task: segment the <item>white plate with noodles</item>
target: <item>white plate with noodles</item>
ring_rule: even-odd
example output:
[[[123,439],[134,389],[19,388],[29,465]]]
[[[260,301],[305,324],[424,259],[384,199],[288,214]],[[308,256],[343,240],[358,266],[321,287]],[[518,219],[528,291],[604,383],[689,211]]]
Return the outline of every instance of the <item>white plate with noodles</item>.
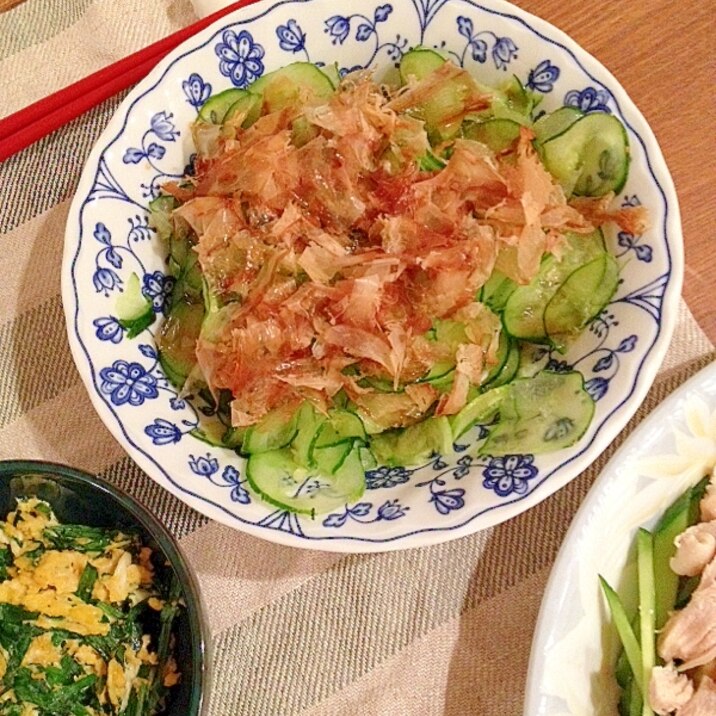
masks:
[[[283,544],[334,551],[379,551],[420,546],[457,538],[511,518],[542,500],[587,468],[633,415],[657,372],[673,329],[684,267],[677,199],[662,154],[644,118],[609,72],[559,30],[505,2],[399,0],[364,4],[360,10],[323,0],[258,3],[231,14],[175,50],[125,99],[88,159],[68,218],[63,271],[63,298],[73,356],[95,407],[109,430],[150,477],[200,512],[225,524]],[[285,131],[286,93],[310,107],[289,125],[291,150],[267,174],[263,158],[248,165],[242,181],[263,176],[258,207],[238,198],[233,217],[265,232],[300,207],[305,230],[280,257],[269,251],[235,266],[214,261],[206,239],[178,237],[175,216],[187,212],[197,229],[196,197],[228,192],[214,154],[271,122]],[[315,164],[317,140],[340,166],[340,131],[326,118],[340,103],[334,88],[347,74],[354,91],[367,67],[379,83],[398,84],[402,79],[414,83],[434,70],[442,81],[384,95],[373,87],[368,102],[381,118],[398,116],[406,138],[370,144],[370,191],[355,201],[340,176]],[[169,324],[184,300],[200,334],[196,366],[168,361]],[[431,227],[433,239],[411,256],[400,240],[391,246],[379,228],[396,222]],[[343,304],[348,285],[379,288],[367,303],[369,329]],[[473,180],[482,171],[479,193],[462,192],[454,217],[447,210],[448,176]],[[267,284],[301,322],[272,324],[281,311],[267,301]],[[282,347],[263,342],[252,354],[247,331],[258,322]],[[585,198],[569,201],[558,185],[578,194],[616,192],[608,206]],[[429,221],[413,198],[429,194],[444,203]],[[564,341],[564,313],[579,315],[581,332]],[[593,237],[575,254],[566,230]],[[293,165],[295,185],[283,196],[275,190]],[[543,252],[572,256],[561,263],[552,255],[535,279]],[[597,288],[590,304],[582,287],[590,282]],[[539,395],[562,394],[546,409]],[[587,280],[567,282],[568,266]],[[201,114],[203,129],[192,136],[191,126]],[[282,353],[290,335],[297,353]],[[589,144],[594,136],[608,136],[606,145]],[[202,273],[188,270],[198,255]],[[601,235],[592,231],[608,215]],[[285,371],[301,363],[303,375]],[[325,259],[333,250],[338,269]]]

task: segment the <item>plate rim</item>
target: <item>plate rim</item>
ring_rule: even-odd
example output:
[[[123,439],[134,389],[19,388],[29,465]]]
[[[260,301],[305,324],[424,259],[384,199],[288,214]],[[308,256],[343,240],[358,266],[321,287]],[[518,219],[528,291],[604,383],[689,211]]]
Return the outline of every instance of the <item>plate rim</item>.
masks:
[[[69,342],[73,358],[94,408],[105,426],[135,463],[155,482],[201,514],[233,528],[283,545],[324,551],[356,553],[391,551],[442,543],[469,535],[511,519],[546,499],[580,474],[597,459],[637,411],[662,364],[676,324],[683,277],[683,238],[678,200],[673,181],[656,137],[642,113],[619,82],[603,64],[556,26],[508,2],[493,1],[490,6],[470,0],[445,0],[444,4],[470,5],[482,11],[514,20],[542,39],[566,51],[581,70],[601,86],[607,83],[618,110],[623,116],[622,103],[627,107],[630,121],[624,120],[643,147],[646,162],[664,205],[664,243],[668,256],[669,272],[654,339],[640,363],[629,392],[605,418],[589,441],[580,446],[580,450],[543,476],[528,494],[490,507],[448,527],[426,527],[388,537],[369,537],[345,535],[296,535],[252,523],[228,511],[221,505],[174,482],[161,465],[134,443],[114,410],[97,393],[91,357],[76,332],[80,305],[72,279],[81,244],[70,227],[81,223],[86,193],[91,180],[85,168],[97,166],[102,155],[122,134],[132,105],[157,87],[177,60],[211,41],[221,29],[237,23],[250,24],[282,5],[310,5],[314,0],[262,0],[228,14],[181,44],[159,62],[155,68],[129,92],[117,108],[88,155],[69,210],[65,234],[62,268],[62,297]],[[554,472],[572,464],[571,476],[554,479]],[[602,79],[594,77],[595,70]]]

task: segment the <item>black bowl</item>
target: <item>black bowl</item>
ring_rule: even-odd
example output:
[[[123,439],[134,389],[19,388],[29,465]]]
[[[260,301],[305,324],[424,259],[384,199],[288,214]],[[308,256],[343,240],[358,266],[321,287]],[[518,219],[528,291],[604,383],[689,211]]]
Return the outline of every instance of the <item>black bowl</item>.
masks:
[[[115,487],[94,476],[63,465],[36,461],[0,461],[0,518],[4,518],[16,506],[16,498],[35,497],[49,502],[60,521],[94,526],[136,530],[150,548],[166,557],[181,585],[186,609],[182,609],[174,630],[176,639],[175,656],[181,676],[180,684],[170,690],[170,700],[162,716],[199,716],[206,712],[209,676],[208,627],[204,616],[197,582],[175,540],[153,515],[135,500]]]

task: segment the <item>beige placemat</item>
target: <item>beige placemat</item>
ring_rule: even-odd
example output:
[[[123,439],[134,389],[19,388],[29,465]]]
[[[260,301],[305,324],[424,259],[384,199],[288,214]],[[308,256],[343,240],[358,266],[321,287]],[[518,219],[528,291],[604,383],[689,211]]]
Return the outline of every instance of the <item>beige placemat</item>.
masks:
[[[507,524],[443,545],[388,554],[343,556],[281,547],[212,523],[151,482],[130,460],[97,418],[70,357],[59,291],[63,233],[71,196],[88,152],[122,98],[116,97],[0,166],[0,458],[34,458],[64,462],[106,477],[146,503],[175,533],[196,570],[209,610],[215,658],[211,716],[463,715],[504,716],[521,713],[530,643],[546,579],[569,522],[598,472],[631,429],[672,390],[715,357],[714,348],[682,302],[675,336],[655,386],[628,427],[593,467],[549,499]],[[194,20],[189,0],[155,2],[95,0],[30,0],[0,16],[0,110],[7,114]]]

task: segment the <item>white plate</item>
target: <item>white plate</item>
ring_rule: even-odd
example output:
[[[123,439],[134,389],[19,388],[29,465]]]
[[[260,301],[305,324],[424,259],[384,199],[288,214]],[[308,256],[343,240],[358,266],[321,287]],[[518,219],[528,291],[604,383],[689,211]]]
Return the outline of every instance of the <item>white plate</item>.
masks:
[[[597,479],[575,517],[557,557],[544,595],[533,642],[526,692],[525,716],[615,716],[618,693],[611,671],[619,648],[618,639],[609,624],[597,577],[600,573],[613,586],[629,582],[633,571],[632,545],[637,528],[642,525],[650,527],[676,497],[711,471],[716,463],[716,363],[711,363],[671,394],[638,426],[612,458]]]
[[[665,354],[675,321],[683,268],[679,213],[672,183],[657,143],[644,119],[609,72],[560,31],[501,0],[489,0],[479,5],[467,0],[398,0],[355,4],[325,0],[290,0],[278,3],[264,2],[238,11],[197,35],[171,54],[125,99],[88,159],[68,218],[63,271],[63,297],[72,352],[94,405],[105,424],[147,474],[198,511],[229,525],[283,544],[338,551],[376,551],[420,546],[459,537],[508,519],[538,503],[584,470],[615,437],[640,404]],[[607,237],[620,263],[622,282],[613,301],[567,356],[552,355],[554,367],[568,363],[583,372],[590,390],[598,399],[595,418],[586,436],[573,448],[545,456],[518,455],[506,460],[471,457],[468,444],[454,457],[433,460],[418,469],[379,469],[368,474],[368,489],[360,502],[313,520],[271,509],[245,490],[244,461],[231,451],[204,445],[187,434],[197,422],[197,410],[179,401],[159,368],[153,341],[157,323],[130,341],[116,322],[116,299],[131,272],[138,272],[159,313],[163,310],[164,263],[158,243],[148,226],[145,205],[162,180],[181,174],[190,157],[189,124],[210,91],[216,92],[296,60],[333,63],[345,69],[369,65],[381,71],[392,68],[402,52],[416,44],[438,47],[489,83],[501,83],[513,73],[542,97],[547,111],[568,102],[587,111],[605,108],[625,121],[633,151],[630,177],[618,203],[640,202],[650,209],[651,229],[639,238],[613,232]],[[467,442],[476,442],[476,430]]]

